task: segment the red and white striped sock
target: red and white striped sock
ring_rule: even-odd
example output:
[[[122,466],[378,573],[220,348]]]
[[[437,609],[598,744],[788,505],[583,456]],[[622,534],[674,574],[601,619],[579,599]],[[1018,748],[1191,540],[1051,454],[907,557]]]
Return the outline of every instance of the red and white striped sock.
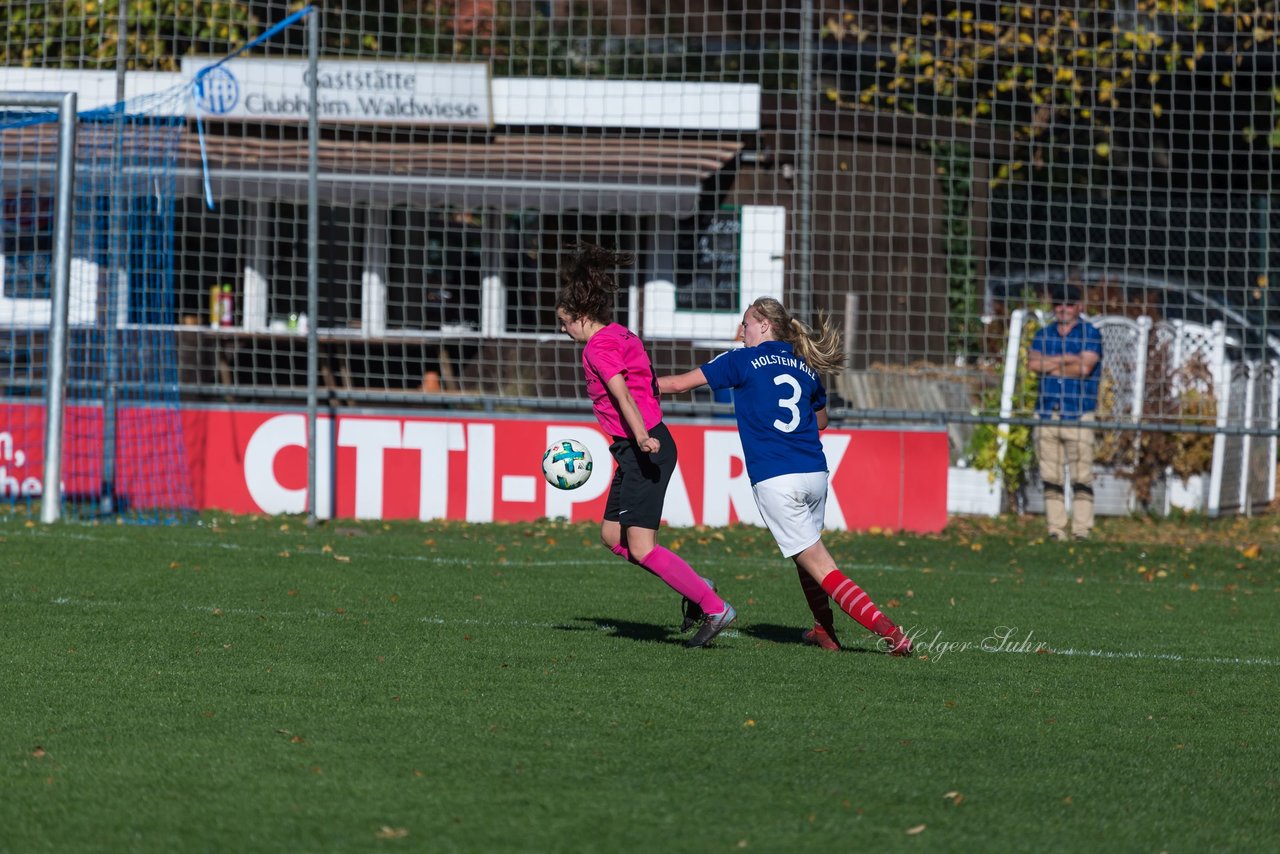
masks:
[[[831,570],[823,580],[821,586],[844,612],[865,628],[882,636],[888,636],[897,627],[877,607],[868,594],[839,570]]]
[[[821,585],[805,570],[797,565],[799,580],[808,605],[812,613],[816,624],[820,626],[830,635],[834,638],[834,619],[829,597]]]

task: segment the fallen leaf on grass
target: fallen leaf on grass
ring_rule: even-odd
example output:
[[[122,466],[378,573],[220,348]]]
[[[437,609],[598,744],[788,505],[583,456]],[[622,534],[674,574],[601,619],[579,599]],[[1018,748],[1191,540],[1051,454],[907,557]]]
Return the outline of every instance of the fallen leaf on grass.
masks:
[[[1259,557],[1261,553],[1261,545],[1254,543],[1253,544],[1249,544],[1241,548],[1241,554],[1245,557],[1251,559],[1255,559]]]
[[[35,758],[39,759],[44,758],[47,754],[43,747],[36,745],[31,752],[31,755]]]
[[[927,825],[925,824],[920,824],[910,828],[905,831],[907,835],[917,835],[921,833],[926,829]]]
[[[406,837],[410,834],[406,828],[393,828],[389,826],[382,826],[376,834],[377,838],[382,839],[401,839]]]

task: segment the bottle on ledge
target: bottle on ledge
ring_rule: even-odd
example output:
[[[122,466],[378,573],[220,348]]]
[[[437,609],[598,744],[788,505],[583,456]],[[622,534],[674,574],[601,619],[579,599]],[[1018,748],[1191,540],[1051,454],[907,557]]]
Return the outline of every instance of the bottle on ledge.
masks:
[[[220,295],[218,317],[218,324],[223,328],[235,326],[234,307],[234,303],[231,284],[223,284]]]
[[[213,285],[210,290],[209,297],[209,327],[217,329],[220,325],[220,313],[222,302],[222,293],[221,286],[217,285]]]

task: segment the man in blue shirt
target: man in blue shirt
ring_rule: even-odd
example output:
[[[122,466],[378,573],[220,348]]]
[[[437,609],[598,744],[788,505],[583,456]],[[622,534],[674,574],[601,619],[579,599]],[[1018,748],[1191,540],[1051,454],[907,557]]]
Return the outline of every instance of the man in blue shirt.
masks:
[[[1101,372],[1102,336],[1093,325],[1081,320],[1082,302],[1081,289],[1076,284],[1058,285],[1052,294],[1055,321],[1037,332],[1030,346],[1028,368],[1040,375],[1036,412],[1042,423],[1036,430],[1036,447],[1043,486],[1049,536],[1055,540],[1066,540],[1068,536],[1064,486],[1064,465],[1071,479],[1072,493],[1071,536],[1078,541],[1088,539],[1094,521],[1092,484],[1095,434],[1091,424],[1094,420]]]

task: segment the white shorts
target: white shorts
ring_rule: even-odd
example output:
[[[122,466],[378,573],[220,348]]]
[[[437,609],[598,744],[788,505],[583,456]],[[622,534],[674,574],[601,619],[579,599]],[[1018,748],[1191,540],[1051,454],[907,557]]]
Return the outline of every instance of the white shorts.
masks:
[[[757,506],[784,557],[793,557],[819,541],[824,527],[828,480],[827,472],[814,472],[781,475],[761,481],[752,486]]]

